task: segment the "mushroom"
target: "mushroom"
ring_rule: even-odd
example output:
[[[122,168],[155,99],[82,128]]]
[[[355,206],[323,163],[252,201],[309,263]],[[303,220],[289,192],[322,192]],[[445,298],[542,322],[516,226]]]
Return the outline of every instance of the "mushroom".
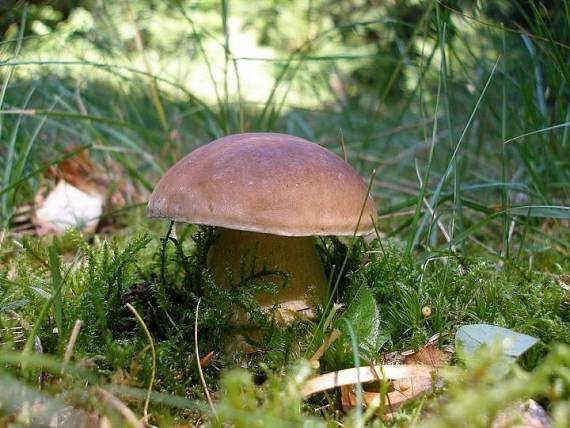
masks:
[[[279,271],[287,275],[286,287],[279,287],[277,294],[263,293],[256,297],[262,307],[269,307],[276,303],[286,318],[288,311],[302,311],[310,308],[310,303],[323,302],[326,297],[327,282],[314,237],[318,235],[364,235],[373,232],[377,214],[375,206],[364,182],[350,165],[339,157],[321,146],[298,137],[275,133],[244,133],[220,138],[193,151],[168,170],[155,187],[148,204],[148,216],[168,218],[174,221],[215,226],[219,233],[209,251],[207,263],[215,283],[225,287],[227,269],[232,270],[234,279],[246,268],[249,273],[252,267],[259,271],[266,265],[273,273],[266,278],[281,285]]]

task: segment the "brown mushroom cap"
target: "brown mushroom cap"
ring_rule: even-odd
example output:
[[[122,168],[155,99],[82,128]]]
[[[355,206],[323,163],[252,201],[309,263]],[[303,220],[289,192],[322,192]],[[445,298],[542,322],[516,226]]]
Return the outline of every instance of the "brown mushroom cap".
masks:
[[[334,235],[352,235],[355,231],[363,205],[364,209],[357,232],[358,236],[374,231],[373,223],[376,219],[376,210],[373,200],[367,193],[367,186],[353,168],[339,157],[321,146],[298,137],[275,133],[246,133],[223,137],[193,151],[170,168],[157,184],[149,200],[148,216],[169,218],[175,221],[216,226],[247,231],[289,236]]]

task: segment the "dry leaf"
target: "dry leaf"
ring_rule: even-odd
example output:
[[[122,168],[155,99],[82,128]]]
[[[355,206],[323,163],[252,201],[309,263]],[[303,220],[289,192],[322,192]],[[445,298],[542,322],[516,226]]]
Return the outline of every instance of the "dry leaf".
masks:
[[[441,350],[437,345],[441,334],[438,333],[429,338],[426,344],[419,351],[409,350],[401,352],[392,352],[384,355],[384,364],[420,364],[431,365],[436,367],[440,367],[451,360],[453,353],[453,345],[444,345]]]
[[[60,180],[56,186],[48,195],[32,217],[32,221],[37,228],[38,234],[42,235],[49,234],[60,234],[71,228],[77,228],[89,233],[94,232],[98,224],[99,218],[103,211],[103,196],[97,193],[91,194],[85,192],[72,185],[64,180]]]
[[[341,404],[342,410],[346,412],[353,408],[357,406],[357,400],[354,385],[349,385],[340,387],[341,399]],[[378,393],[363,391],[362,394],[362,404],[365,408],[372,404],[374,400],[378,399],[379,395]]]
[[[61,162],[54,167],[50,168],[50,174],[59,179],[63,180],[84,192],[89,193],[101,193],[102,187],[104,190],[105,183],[105,179],[103,174],[91,161],[87,150],[83,150],[75,155]],[[76,147],[72,147],[65,152],[75,148]]]
[[[386,409],[388,413],[394,412],[397,408],[407,401],[418,397],[425,392],[433,389],[432,377],[422,376],[413,377],[393,380],[392,383],[393,390],[386,393]],[[341,404],[344,411],[347,411],[357,406],[355,387],[352,385],[341,387]],[[379,392],[363,391],[362,404],[365,408],[381,399]]]
[[[353,385],[357,383],[359,378],[361,383],[366,383],[376,381],[379,377],[391,380],[415,377],[424,377],[431,378],[434,368],[428,366],[418,365],[381,365],[372,367],[366,366],[358,369],[354,368],[327,373],[310,379],[306,382],[302,390],[303,395],[306,397],[316,393],[346,385]]]
[[[125,174],[121,166],[108,157],[104,158],[104,168],[102,168],[90,160],[88,151],[84,150],[61,162],[54,167],[50,168],[50,175],[58,179],[62,179],[73,185],[86,193],[97,193],[105,196],[105,205],[110,209],[117,209],[128,203],[136,202],[142,200],[140,191],[127,180],[123,179]],[[76,146],[71,146],[66,152],[76,148]]]
[[[445,350],[441,350],[434,344],[430,344],[425,346],[418,351],[404,356],[404,364],[420,364],[438,368],[440,368],[451,361],[451,353]]]
[[[450,362],[452,354],[450,351],[439,349],[436,345],[439,335],[434,335],[429,340],[427,344],[417,352],[412,350],[399,353],[390,353],[385,356],[385,361],[396,362],[403,362],[405,365],[388,365],[383,367],[420,367],[428,370],[423,372],[416,372],[409,376],[403,376],[395,378],[386,377],[390,380],[391,387],[386,396],[387,408],[387,415],[394,411],[406,401],[416,398],[422,394],[434,389],[433,378],[430,374]],[[341,387],[341,402],[343,410],[347,411],[357,405],[355,389],[356,380],[353,384]],[[380,394],[376,392],[363,391],[362,404],[366,407],[380,399]]]
[[[78,228],[88,232],[94,232],[98,225],[99,219],[105,210],[112,211],[121,208],[127,204],[140,202],[144,199],[143,192],[129,181],[122,178],[124,174],[122,167],[116,163],[108,156],[103,157],[104,169],[91,161],[87,150],[83,150],[69,158],[50,168],[35,197],[33,205],[25,205],[19,208],[11,220],[13,227],[10,232],[19,234],[35,232],[40,235],[53,234],[60,234],[70,228]],[[113,227],[112,221],[107,217],[101,229]],[[77,147],[72,145],[66,152]]]

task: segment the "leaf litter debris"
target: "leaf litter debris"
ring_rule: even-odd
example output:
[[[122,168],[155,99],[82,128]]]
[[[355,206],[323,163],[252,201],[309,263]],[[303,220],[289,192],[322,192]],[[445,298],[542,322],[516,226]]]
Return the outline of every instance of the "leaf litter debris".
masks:
[[[370,391],[372,389],[380,389],[380,382],[389,381],[389,388],[385,395],[386,405],[386,417],[407,401],[417,398],[427,392],[434,391],[442,386],[437,375],[438,370],[450,362],[453,353],[450,347],[438,348],[437,343],[440,335],[434,335],[429,340],[419,351],[408,351],[388,354],[388,364],[347,369],[328,373],[309,379],[303,389],[303,395],[307,397],[316,393],[340,387],[341,402],[344,412],[358,406],[355,387],[359,381],[369,387],[362,393],[362,403],[363,407],[375,406],[383,396],[380,392]]]
[[[93,233],[102,227],[101,218],[107,213],[121,208],[129,204],[140,202],[144,199],[143,191],[130,181],[122,178],[125,174],[121,166],[106,156],[103,167],[91,160],[88,150],[84,150],[48,169],[32,204],[20,206],[11,221],[17,226],[12,230],[16,233],[33,233],[39,235],[61,235],[69,229],[79,229],[86,233]],[[65,151],[76,149],[72,146]]]

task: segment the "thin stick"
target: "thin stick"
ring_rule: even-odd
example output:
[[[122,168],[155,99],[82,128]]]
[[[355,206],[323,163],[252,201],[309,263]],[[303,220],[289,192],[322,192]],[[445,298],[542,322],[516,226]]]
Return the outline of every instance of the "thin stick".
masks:
[[[147,395],[145,400],[144,411],[143,411],[145,423],[148,423],[148,409],[153,385],[155,377],[156,369],[156,354],[153,339],[147,327],[142,318],[131,304],[127,303],[126,305],[128,309],[132,312],[139,323],[142,327],[149,341],[150,346],[152,355],[152,365],[151,378],[148,386]]]
[[[334,329],[329,336],[325,339],[323,343],[317,350],[310,359],[311,364],[317,364],[312,362],[318,362],[323,355],[333,342],[341,336],[341,331],[337,329]]]
[[[72,357],[75,345],[82,325],[82,320],[76,320],[65,350],[64,359],[64,364],[68,363]],[[63,366],[61,372],[61,373],[65,372]]]
[[[207,400],[213,414],[217,417],[217,414],[207,386],[203,373],[200,358],[198,343],[198,320],[199,308],[201,300],[201,296],[198,300],[196,308],[195,321],[194,329],[195,351],[196,361],[201,383]]]
[[[96,387],[95,394],[98,395],[101,400],[115,409],[129,424],[131,426],[135,428],[143,428],[145,425],[139,421],[131,409],[127,407],[124,403],[115,396],[109,392],[99,387]]]
[[[344,159],[346,163],[348,161],[348,157],[343,133],[341,128],[340,130],[339,142]]]

